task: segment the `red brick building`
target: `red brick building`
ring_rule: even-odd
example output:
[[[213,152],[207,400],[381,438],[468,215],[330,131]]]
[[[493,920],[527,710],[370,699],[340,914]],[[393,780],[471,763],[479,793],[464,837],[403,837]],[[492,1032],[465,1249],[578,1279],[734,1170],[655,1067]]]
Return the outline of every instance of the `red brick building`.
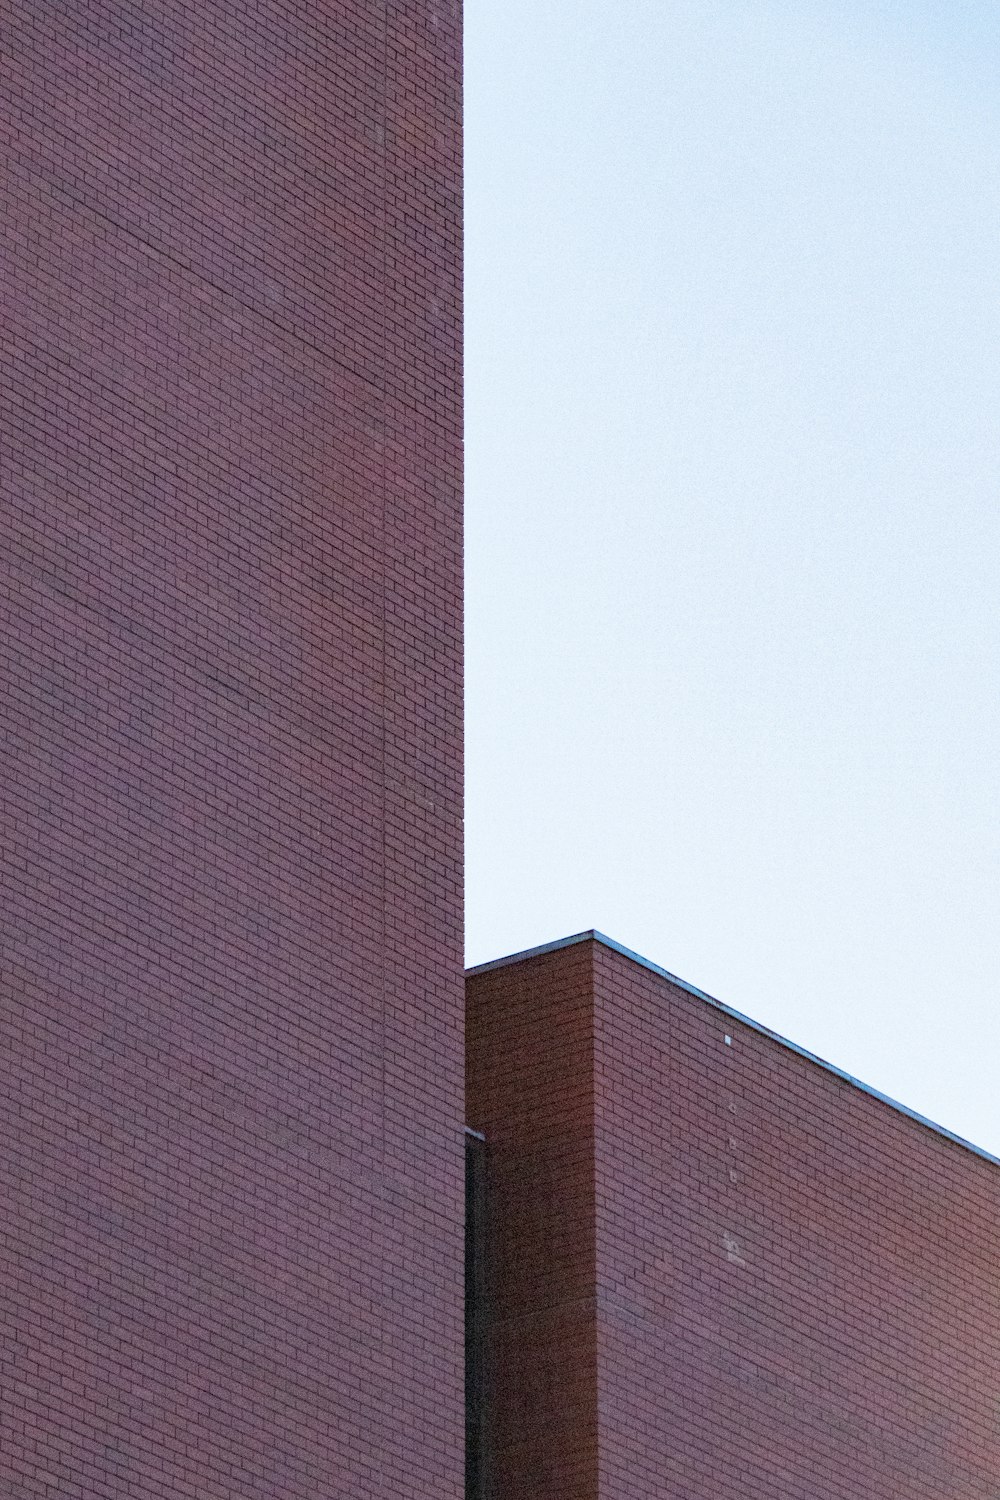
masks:
[[[594,933],[473,972],[468,979],[468,1098],[462,1099],[460,28],[459,0],[33,0],[3,16],[0,85],[5,171],[0,379],[1,573],[0,740],[0,1498],[8,1500],[444,1500],[849,1500],[1000,1500],[1000,1181],[995,1164]],[[468,1464],[463,1453],[463,1315],[467,1325]]]
[[[4,173],[0,435],[2,554],[0,961],[0,1493],[4,1500],[454,1498],[462,1491],[462,1293],[460,15],[456,0],[33,0],[4,9],[0,69]]]
[[[486,1135],[491,1307],[485,1342],[486,1439],[496,1496],[506,1500],[629,1500],[638,1495],[674,1500],[850,1500],[871,1495],[902,1500],[994,1500],[1000,1493],[1000,1177],[999,1164],[596,933],[586,934],[471,971],[467,982],[468,1115]]]

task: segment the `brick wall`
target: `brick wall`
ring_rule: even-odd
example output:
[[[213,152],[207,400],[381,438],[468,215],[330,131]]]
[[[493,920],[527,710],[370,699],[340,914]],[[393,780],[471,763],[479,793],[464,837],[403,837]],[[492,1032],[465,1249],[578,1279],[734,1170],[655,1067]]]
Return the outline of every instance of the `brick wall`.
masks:
[[[585,1500],[596,1493],[597,1449],[593,1128],[593,1039],[590,949],[581,947],[470,977],[467,986],[467,1112],[470,1123],[486,1135],[487,1296],[485,1320],[486,1500],[520,1500],[527,1496],[558,1500]]]
[[[562,1031],[566,977],[592,965],[589,996],[591,1046],[566,1053],[559,1094],[593,1099],[593,1188],[551,1205],[559,1235],[593,1239],[598,1463],[594,1485],[577,1493],[619,1500],[641,1495],[673,1500],[847,1500],[876,1495],[908,1500],[994,1500],[1000,1493],[1000,1251],[1000,1169],[601,942],[590,941],[471,977],[471,1013],[506,1014],[513,988],[540,1027]],[[490,1104],[498,1159],[507,1152],[507,1113],[520,1105],[501,1081]],[[530,1468],[510,1476],[503,1500],[543,1496]],[[513,1251],[498,1238],[496,1279],[503,1287]],[[542,1245],[547,1230],[528,1217],[525,1232]],[[536,1148],[548,1136],[549,1120],[536,1116]],[[507,1216],[519,1215],[516,1188],[503,1199]]]
[[[0,1491],[12,1499],[457,1497],[462,1487],[462,1086],[460,818],[460,18],[457,0],[37,0],[4,16],[0,90],[4,164],[0,474],[2,520],[0,820]]]

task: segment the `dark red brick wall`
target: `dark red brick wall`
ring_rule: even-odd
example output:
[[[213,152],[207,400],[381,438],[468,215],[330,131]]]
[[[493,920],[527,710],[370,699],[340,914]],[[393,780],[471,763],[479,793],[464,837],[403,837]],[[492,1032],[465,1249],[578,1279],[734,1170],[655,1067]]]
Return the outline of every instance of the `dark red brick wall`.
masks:
[[[462,1480],[462,1082],[460,818],[460,18],[457,0],[78,0],[8,6],[0,30],[0,119],[5,177],[2,247],[0,822],[0,1492],[7,1497],[310,1498],[459,1496]]]
[[[593,1047],[591,954],[582,946],[523,964],[470,975],[467,985],[467,1112],[470,1124],[486,1133],[487,1265],[486,1445],[489,1500],[519,1500],[528,1496],[557,1500],[585,1500],[596,1493],[597,1448],[593,1127]]]
[[[1000,1250],[1000,1169],[600,942],[587,942],[471,980],[493,990],[495,1005],[517,985],[523,1008],[559,1020],[566,977],[592,957],[591,1025],[593,1071],[586,1047],[565,1051],[560,1093],[594,1094],[594,1189],[553,1205],[560,1236],[593,1237],[599,1481],[588,1493],[615,1500],[641,1495],[673,1500],[857,1500],[857,1496],[890,1496],[905,1500],[995,1500],[1000,1493]],[[504,1209],[542,1253],[548,1229],[509,1192]],[[544,1494],[527,1470],[504,1491],[504,1500]],[[497,1241],[501,1286],[511,1251]],[[501,1104],[493,1117],[499,1143],[507,1126]],[[535,1125],[539,1148],[550,1126],[541,1111]]]

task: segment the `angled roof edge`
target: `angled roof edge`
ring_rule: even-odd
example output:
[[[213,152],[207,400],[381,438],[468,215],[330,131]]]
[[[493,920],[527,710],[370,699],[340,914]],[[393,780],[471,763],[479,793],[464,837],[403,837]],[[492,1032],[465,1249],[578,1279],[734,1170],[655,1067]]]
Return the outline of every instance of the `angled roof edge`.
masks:
[[[592,928],[558,940],[474,966],[465,971],[467,977],[511,965],[587,941],[593,941],[622,955],[753,1031],[764,1036],[943,1138],[965,1149],[995,1166],[1000,1166],[1000,1158],[940,1125],[784,1037],[598,931]]]

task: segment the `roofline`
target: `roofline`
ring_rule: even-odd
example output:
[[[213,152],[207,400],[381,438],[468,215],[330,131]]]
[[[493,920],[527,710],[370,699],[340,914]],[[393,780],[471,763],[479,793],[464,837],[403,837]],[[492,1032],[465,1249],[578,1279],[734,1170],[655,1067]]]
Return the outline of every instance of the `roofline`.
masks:
[[[797,1055],[932,1132],[995,1166],[1000,1166],[1000,1158],[940,1125],[784,1037],[598,931],[592,929],[475,966],[466,970],[467,977],[484,973],[567,948],[590,940],[620,954],[718,1011]]]

